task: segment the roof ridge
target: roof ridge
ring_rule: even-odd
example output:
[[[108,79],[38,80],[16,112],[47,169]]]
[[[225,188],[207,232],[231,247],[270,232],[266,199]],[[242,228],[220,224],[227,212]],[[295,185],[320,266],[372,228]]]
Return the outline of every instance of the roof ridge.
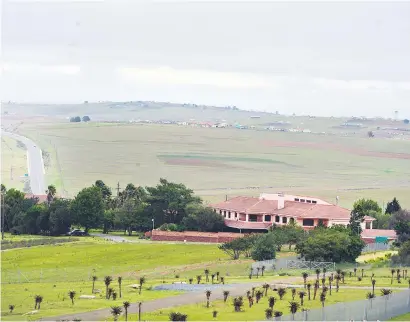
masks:
[[[258,201],[256,203],[249,207],[245,209],[245,212],[248,213],[248,209],[249,209],[255,206],[264,200],[260,199],[258,199]]]

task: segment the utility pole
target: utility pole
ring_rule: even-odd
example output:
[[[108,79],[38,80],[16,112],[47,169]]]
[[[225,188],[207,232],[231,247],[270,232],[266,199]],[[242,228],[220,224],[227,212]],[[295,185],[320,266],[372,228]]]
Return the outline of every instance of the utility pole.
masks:
[[[117,191],[117,197],[119,197],[119,192],[121,188],[120,189],[120,185],[118,181],[116,189]]]

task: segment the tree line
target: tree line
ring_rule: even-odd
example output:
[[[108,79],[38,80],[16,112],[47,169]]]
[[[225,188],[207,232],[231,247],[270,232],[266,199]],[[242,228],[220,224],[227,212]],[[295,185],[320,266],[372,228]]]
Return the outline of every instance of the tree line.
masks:
[[[170,182],[161,178],[159,183],[152,187],[137,187],[131,183],[127,185],[125,189],[114,196],[111,189],[103,181],[98,180],[91,186],[83,189],[71,200],[58,197],[54,186],[49,186],[47,192],[47,201],[41,202],[36,198],[26,198],[24,193],[16,189],[8,189],[3,185],[1,186],[3,199],[2,205],[4,209],[4,231],[16,234],[29,234],[58,235],[65,234],[73,226],[81,226],[87,233],[90,229],[101,228],[105,234],[114,229],[121,230],[131,235],[133,230],[145,232],[152,229],[153,225],[162,229],[171,230],[221,231],[224,227],[223,218],[205,205],[199,197],[194,195],[193,191],[182,184]]]

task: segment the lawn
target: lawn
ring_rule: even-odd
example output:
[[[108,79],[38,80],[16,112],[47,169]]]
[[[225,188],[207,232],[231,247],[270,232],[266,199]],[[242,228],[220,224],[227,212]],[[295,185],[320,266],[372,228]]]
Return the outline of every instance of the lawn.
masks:
[[[406,314],[401,315],[393,318],[388,321],[410,321],[410,313],[406,313]]]
[[[188,321],[208,321],[212,320],[229,321],[260,321],[265,320],[265,310],[268,306],[268,297],[273,296],[278,299],[274,307],[274,311],[281,311],[285,315],[289,314],[289,302],[293,299],[289,288],[283,300],[279,300],[277,293],[270,290],[267,297],[263,297],[261,301],[257,304],[256,303],[250,309],[245,295],[244,306],[241,312],[235,312],[232,303],[232,298],[228,298],[228,301],[225,303],[221,300],[212,301],[212,294],[211,297],[211,304],[209,308],[206,308],[205,293],[204,296],[204,301],[200,303],[175,307],[171,309],[165,309],[143,314],[142,318],[147,321],[154,320],[169,320],[168,316],[170,312],[180,312],[188,315]],[[331,297],[328,293],[325,304],[330,305],[335,303],[359,300],[365,299],[368,291],[362,290],[344,290],[340,289],[338,293],[333,290]],[[305,297],[303,307],[309,309],[321,307],[321,303],[317,297],[314,301],[312,292],[312,300],[310,301]],[[216,319],[211,318],[214,310],[219,311]],[[130,320],[136,320],[136,315],[131,315]],[[299,298],[295,297],[295,301],[299,302]]]
[[[25,146],[20,144],[16,139],[10,138],[6,136],[1,136],[1,182],[8,188],[16,188],[23,191],[24,185],[24,181],[22,177],[27,173],[27,162],[26,155]]]
[[[18,132],[29,137],[51,155],[51,163],[46,172],[47,182],[56,184],[58,191],[68,190],[68,196],[74,196],[78,190],[100,178],[114,189],[118,181],[123,188],[129,182],[143,186],[156,184],[160,177],[185,184],[192,188],[208,202],[221,201],[226,195],[255,195],[261,192],[274,192],[281,191],[319,196],[333,202],[338,195],[341,205],[349,208],[358,197],[374,198],[382,205],[396,196],[404,207],[408,206],[409,182],[406,178],[410,176],[408,160],[387,153],[406,153],[409,149],[409,142],[380,139],[370,140],[365,137],[349,137],[310,135],[298,133],[268,132],[252,130],[192,128],[173,125],[137,125],[133,124],[102,126],[95,124],[78,124],[58,123],[54,124],[23,124]],[[255,186],[264,187],[259,189],[248,188]]]

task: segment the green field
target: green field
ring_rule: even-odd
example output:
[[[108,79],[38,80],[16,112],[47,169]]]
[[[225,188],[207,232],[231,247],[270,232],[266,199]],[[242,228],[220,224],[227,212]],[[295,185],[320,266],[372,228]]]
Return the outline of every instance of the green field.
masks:
[[[25,148],[14,139],[10,138],[6,136],[2,136],[1,141],[1,182],[9,188],[15,188],[23,190],[24,186],[24,182],[21,176],[24,176],[27,171],[27,164],[26,153]]]
[[[64,123],[31,125],[27,123],[18,128],[19,133],[31,138],[52,157],[46,168],[46,182],[55,184],[62,193],[66,190],[68,196],[74,196],[81,188],[101,179],[114,189],[118,181],[123,188],[129,182],[143,186],[156,184],[160,177],[183,183],[192,188],[208,202],[221,201],[226,195],[256,195],[261,192],[275,192],[280,191],[318,196],[333,202],[339,195],[341,206],[350,207],[357,198],[364,197],[376,199],[382,205],[396,196],[404,207],[409,207],[410,177],[409,159],[410,141],[368,138],[364,135],[350,137],[248,130],[209,128],[196,128],[173,125],[133,124],[110,124],[102,123],[76,124]]]

